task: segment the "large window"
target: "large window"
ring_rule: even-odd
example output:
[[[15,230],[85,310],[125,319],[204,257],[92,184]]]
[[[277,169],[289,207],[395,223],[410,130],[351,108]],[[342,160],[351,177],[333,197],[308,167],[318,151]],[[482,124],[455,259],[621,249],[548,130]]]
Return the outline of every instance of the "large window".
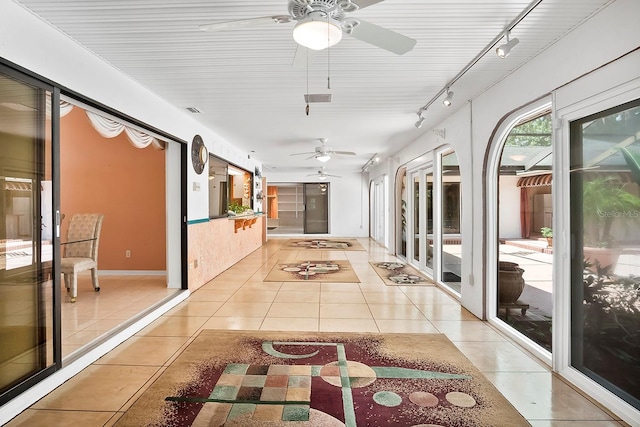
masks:
[[[498,173],[498,233],[497,298],[497,317],[548,352],[552,350],[553,263],[552,226],[553,217],[551,184],[552,177],[551,115],[547,110],[523,117],[509,132],[503,144]]]
[[[572,251],[571,274],[571,365],[605,387],[636,408],[640,408],[640,233],[640,99],[616,108],[575,121],[570,124],[571,142],[570,151],[571,231]]]

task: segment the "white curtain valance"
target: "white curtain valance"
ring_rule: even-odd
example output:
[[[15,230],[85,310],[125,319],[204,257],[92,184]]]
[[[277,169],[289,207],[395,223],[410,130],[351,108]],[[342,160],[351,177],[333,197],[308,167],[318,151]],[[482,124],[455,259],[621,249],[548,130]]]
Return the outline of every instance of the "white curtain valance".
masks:
[[[60,100],[60,117],[64,117],[72,111],[74,107],[74,105],[66,101],[62,100]]]
[[[154,149],[164,150],[165,146],[164,142],[160,141],[153,137],[143,132],[127,126],[121,123],[85,109],[86,114],[93,126],[99,134],[106,138],[114,138],[124,131],[133,146],[137,148],[145,148],[151,145]]]

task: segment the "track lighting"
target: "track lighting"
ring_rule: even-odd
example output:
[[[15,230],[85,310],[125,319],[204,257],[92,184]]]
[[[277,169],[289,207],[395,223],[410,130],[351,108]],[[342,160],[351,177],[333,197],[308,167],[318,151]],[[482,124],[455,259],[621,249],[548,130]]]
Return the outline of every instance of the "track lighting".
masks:
[[[422,117],[422,115],[423,110],[422,109],[417,112],[418,118],[418,119],[415,124],[415,127],[419,129],[421,128],[426,118]]]
[[[443,105],[447,106],[448,107],[451,105],[453,96],[454,93],[447,88],[446,90],[446,94],[447,94],[444,100],[443,101]]]
[[[496,50],[497,55],[501,58],[506,58],[510,53],[513,48],[519,43],[518,39],[514,37],[515,38],[510,39],[510,33],[508,30],[506,33],[506,43],[499,46]]]

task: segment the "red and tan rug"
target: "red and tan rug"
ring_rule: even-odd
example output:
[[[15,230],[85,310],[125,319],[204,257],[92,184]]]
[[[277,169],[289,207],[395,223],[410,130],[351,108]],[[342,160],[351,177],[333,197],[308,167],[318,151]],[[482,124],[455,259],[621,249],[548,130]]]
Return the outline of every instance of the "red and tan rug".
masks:
[[[529,426],[527,422],[478,370],[456,348],[443,334],[365,334],[264,332],[203,330],[183,352],[117,422],[117,426],[312,426],[393,426],[434,427]]]
[[[364,251],[365,249],[356,239],[350,238],[335,238],[333,239],[290,239],[285,242],[281,249],[320,250],[330,250],[353,251]]]
[[[313,281],[329,283],[359,283],[360,281],[348,260],[306,260],[302,261],[292,260],[279,260],[264,279],[267,282],[298,282]]]

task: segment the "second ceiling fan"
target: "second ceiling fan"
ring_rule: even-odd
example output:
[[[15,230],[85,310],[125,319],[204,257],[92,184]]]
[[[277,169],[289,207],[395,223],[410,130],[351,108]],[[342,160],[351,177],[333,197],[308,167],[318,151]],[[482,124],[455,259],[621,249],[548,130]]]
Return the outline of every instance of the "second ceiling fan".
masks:
[[[319,138],[321,145],[315,148],[315,152],[307,152],[297,153],[291,154],[291,156],[304,155],[310,154],[312,155],[304,160],[308,160],[314,158],[322,162],[326,162],[331,159],[331,155],[356,155],[356,152],[346,151],[338,151],[334,150],[330,147],[328,147],[324,144],[328,141],[326,138]]]

